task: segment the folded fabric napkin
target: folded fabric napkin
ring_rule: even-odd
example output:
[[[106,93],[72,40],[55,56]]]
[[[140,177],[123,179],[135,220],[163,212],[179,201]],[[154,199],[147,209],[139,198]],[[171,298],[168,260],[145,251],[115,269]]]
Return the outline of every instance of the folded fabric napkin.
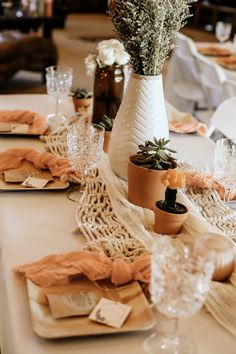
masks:
[[[202,172],[191,172],[187,171],[185,172],[186,178],[186,185],[189,186],[196,188],[202,189],[206,188],[207,189],[215,189],[219,194],[222,200],[223,199],[224,199],[225,190],[223,186],[219,183],[215,181],[214,177],[211,174]],[[232,200],[236,199],[236,191],[233,191],[230,197]]]
[[[122,259],[117,259],[113,261],[104,254],[88,251],[80,251],[57,255],[53,255],[47,256],[38,261],[37,261],[14,268],[16,272],[23,275],[39,286],[43,287],[47,287],[55,285],[65,285],[82,274],[92,281],[106,279],[111,279],[111,282],[115,285],[120,285],[125,284],[132,280],[138,280],[147,283],[150,281],[150,266],[151,260],[150,253],[142,256],[132,263],[129,263]]]
[[[229,56],[231,57],[221,58],[217,58],[216,61],[218,64],[228,69],[232,70],[236,70],[236,56]]]
[[[194,118],[188,113],[181,112],[174,108],[170,103],[166,102],[167,113],[168,117],[169,126],[169,130],[174,132],[181,133],[190,133],[197,132],[201,135],[203,135],[206,133],[207,127],[205,124],[198,121]]]
[[[206,46],[199,46],[198,49],[199,53],[204,54],[202,55],[215,56],[228,56],[233,52],[228,48],[227,48],[215,45],[210,45]]]
[[[41,170],[47,169],[51,172],[52,176],[59,177],[63,176],[71,172],[72,172],[72,168],[69,163],[67,159],[57,157],[51,153],[45,152],[40,153],[30,148],[11,148],[13,149],[8,149],[0,153],[0,173],[10,169],[15,169],[20,167],[24,161],[28,161],[32,163],[36,169],[43,169]]]
[[[33,134],[39,135],[45,133],[48,128],[48,125],[44,117],[38,113],[26,110],[0,110],[0,122],[2,123],[23,124],[28,124],[29,128],[28,133]]]

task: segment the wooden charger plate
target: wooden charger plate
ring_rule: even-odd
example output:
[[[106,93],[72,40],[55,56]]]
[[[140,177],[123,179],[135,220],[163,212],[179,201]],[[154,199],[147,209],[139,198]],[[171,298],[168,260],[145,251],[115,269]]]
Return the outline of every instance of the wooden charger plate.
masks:
[[[110,282],[99,281],[95,283],[85,278],[84,277],[65,286],[54,286],[46,288],[42,288],[27,280],[27,285],[32,322],[34,332],[39,336],[48,339],[68,337],[81,336],[103,335],[108,334],[148,330],[154,326],[156,318],[138,282],[133,282],[123,286],[115,288]],[[87,316],[80,316],[55,319],[52,317],[46,294],[58,294],[67,293],[75,290],[82,291],[87,291],[95,293],[98,299],[102,298],[106,298],[110,300],[121,302],[132,307],[132,310],[122,327],[118,329],[114,328],[89,320]]]
[[[21,182],[6,182],[4,177],[4,173],[0,173],[0,191],[24,191],[41,190],[39,191],[46,190],[56,190],[65,189],[69,186],[69,182],[67,181],[61,181],[59,178],[53,177],[53,179],[49,171],[45,170],[41,171],[38,171],[33,164],[27,161],[24,161],[21,166],[20,168],[15,169],[11,169],[12,172],[16,172],[19,171],[25,173],[25,178],[29,175],[36,176],[40,178],[48,179],[50,180],[44,188],[39,189],[27,187],[21,185]]]

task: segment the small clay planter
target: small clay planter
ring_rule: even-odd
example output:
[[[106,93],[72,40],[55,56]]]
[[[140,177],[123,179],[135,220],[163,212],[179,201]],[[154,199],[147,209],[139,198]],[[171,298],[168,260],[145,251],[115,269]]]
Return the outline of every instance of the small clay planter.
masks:
[[[79,98],[73,97],[73,101],[75,110],[76,112],[80,109],[78,108],[86,108],[86,109],[91,106],[93,101],[93,97],[87,98]]]
[[[132,162],[136,155],[134,155],[129,158],[128,165],[128,200],[132,203],[141,207],[150,209],[154,209],[156,201],[164,199],[165,195],[165,191],[166,187],[162,183],[161,179],[166,170],[155,170],[149,169],[139,166]]]
[[[175,203],[180,209],[183,212],[179,213],[176,213],[163,210],[162,207],[163,200],[159,200],[156,204],[154,209],[155,219],[154,231],[160,234],[169,235],[175,235],[180,231],[181,227],[187,218],[188,214],[188,210],[183,204],[179,203]]]
[[[105,153],[108,153],[110,139],[111,133],[110,131],[105,131],[104,136],[104,140],[103,149]]]

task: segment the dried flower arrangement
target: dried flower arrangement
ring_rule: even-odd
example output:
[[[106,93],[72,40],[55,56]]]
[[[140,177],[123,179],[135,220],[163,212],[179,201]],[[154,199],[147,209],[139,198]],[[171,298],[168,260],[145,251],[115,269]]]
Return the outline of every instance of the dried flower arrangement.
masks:
[[[170,52],[174,47],[174,40],[178,31],[186,24],[186,19],[191,16],[189,10],[190,4],[197,0],[109,0],[109,14],[114,26],[115,31],[120,39],[123,43],[125,48],[131,59],[130,59],[134,72],[141,75],[159,75],[163,68],[164,63]]]

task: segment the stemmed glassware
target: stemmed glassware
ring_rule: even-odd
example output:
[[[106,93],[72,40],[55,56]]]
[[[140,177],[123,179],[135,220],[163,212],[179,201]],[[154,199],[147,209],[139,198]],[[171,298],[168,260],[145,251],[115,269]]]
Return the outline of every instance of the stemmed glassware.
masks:
[[[73,69],[68,67],[60,66],[51,66],[46,68],[46,79],[47,93],[52,96],[56,98],[56,108],[55,113],[48,115],[49,124],[51,124],[52,128],[56,128],[59,125],[66,122],[66,117],[60,111],[60,104],[63,98],[68,97],[71,91],[73,76]]]
[[[230,23],[219,21],[216,23],[215,32],[216,38],[218,39],[220,43],[223,43],[229,39],[231,32],[232,28],[232,24]]]
[[[73,201],[78,201],[80,198],[82,190],[83,192],[82,186],[86,180],[86,179],[97,166],[101,156],[103,150],[104,132],[104,128],[96,124],[92,124],[85,119],[81,118],[79,121],[73,124],[68,127],[67,140],[68,155],[68,159],[75,171],[80,175],[81,181],[80,187],[77,187],[68,191],[67,197]]]
[[[160,314],[165,316],[168,325],[164,332],[159,331],[153,334],[144,341],[144,351],[151,354],[192,354],[195,352],[193,342],[186,337],[181,336],[177,334],[178,325],[178,319],[191,316],[200,310],[204,302],[210,283],[214,268],[214,261],[213,254],[208,254],[204,246],[204,242],[200,241],[191,246],[176,247],[172,242],[170,238],[162,236],[162,238],[155,240],[152,249],[151,282],[151,297],[154,307]]]
[[[214,160],[214,176],[215,180],[223,186],[225,191],[224,194],[224,201],[229,202],[231,198],[232,193],[236,187],[236,139],[223,138],[216,141],[215,147]]]

